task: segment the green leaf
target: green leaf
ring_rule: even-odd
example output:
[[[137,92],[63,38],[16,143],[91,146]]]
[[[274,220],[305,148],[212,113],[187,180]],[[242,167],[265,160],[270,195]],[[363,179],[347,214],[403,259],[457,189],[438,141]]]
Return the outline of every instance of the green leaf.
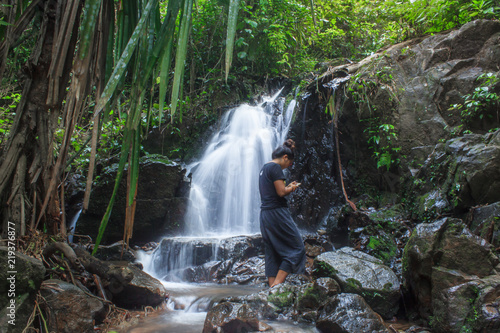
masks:
[[[246,19],[245,18],[245,22],[251,26],[253,28],[257,28],[258,24],[258,23],[252,20]]]
[[[190,27],[192,10],[193,4],[193,0],[184,0],[183,16],[182,18],[176,55],[173,84],[172,90],[171,105],[171,119],[173,120],[174,115],[176,111],[184,68],[185,68],[185,63],[187,51],[187,46]]]
[[[228,17],[228,22],[226,42],[226,48],[225,69],[226,73],[225,74],[225,81],[227,82],[229,72],[232,62],[234,43],[236,32],[237,19],[239,7],[239,0],[230,0],[229,10]]]
[[[82,22],[80,26],[80,58],[83,60],[87,54],[89,45],[93,38],[96,22],[101,4],[101,0],[87,0],[84,7],[83,11],[83,15]]]
[[[149,0],[139,21],[119,60],[98,101],[94,113],[97,114],[103,109],[113,95],[119,82],[126,71],[128,62],[129,62],[140,39],[140,35],[151,12],[155,7],[158,0]]]

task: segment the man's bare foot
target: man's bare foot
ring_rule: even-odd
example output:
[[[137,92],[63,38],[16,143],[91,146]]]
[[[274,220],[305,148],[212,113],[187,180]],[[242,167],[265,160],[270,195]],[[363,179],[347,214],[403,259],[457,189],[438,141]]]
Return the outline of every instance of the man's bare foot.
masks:
[[[274,281],[268,281],[270,282],[270,286],[271,288],[284,282],[285,281],[288,274],[288,272],[281,270],[279,270],[277,275]]]

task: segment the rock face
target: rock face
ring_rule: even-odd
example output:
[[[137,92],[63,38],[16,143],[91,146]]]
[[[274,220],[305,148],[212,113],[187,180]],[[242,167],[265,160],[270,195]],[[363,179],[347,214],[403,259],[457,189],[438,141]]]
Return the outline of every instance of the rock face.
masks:
[[[290,129],[289,136],[296,141],[297,150],[294,163],[289,169],[289,179],[298,181],[302,184],[288,199],[290,210],[300,228],[314,230],[321,223],[330,212],[331,208],[343,204],[341,188],[338,184],[338,166],[335,162],[334,147],[334,136],[332,126],[327,124],[331,118],[324,111],[324,105],[315,95],[311,96],[300,101],[298,113]]]
[[[0,246],[0,292],[2,296],[0,299],[0,324],[1,332],[11,332],[15,333],[23,331],[34,306],[36,295],[44,278],[46,270],[41,261],[15,251],[15,263],[8,260],[10,256],[7,247]],[[7,322],[15,318],[14,326]],[[11,299],[15,300],[14,306],[10,303]],[[14,264],[13,268],[9,267],[8,264]],[[18,272],[13,274],[10,271]],[[11,279],[13,275],[15,279]],[[8,315],[13,314],[13,316]]]
[[[449,140],[444,144],[438,144],[417,174],[412,178],[412,182],[409,187],[415,197],[413,203],[413,214],[418,218],[433,218],[440,214],[453,212],[462,213],[475,206],[483,205],[500,201],[500,172],[500,129],[498,131],[484,135],[470,134],[457,138]]]
[[[446,218],[430,224],[421,224],[416,227],[405,249],[403,260],[403,272],[407,288],[417,301],[417,307],[421,316],[428,319],[432,318],[431,325],[439,332],[460,332],[463,327],[472,329],[476,327],[486,327],[499,328],[499,311],[500,291],[499,276],[497,271],[500,260],[491,250],[491,245],[482,239],[472,234],[459,219]]]
[[[416,181],[418,187],[423,180],[431,186],[438,180],[443,182],[450,177],[448,183],[439,183],[440,187],[435,193],[430,190],[421,193],[421,201],[438,212],[453,209],[465,210],[475,205],[498,202],[498,180],[499,155],[497,139],[480,143],[468,136],[437,147],[438,140],[447,141],[460,134],[461,111],[456,109],[449,110],[452,105],[464,103],[463,95],[471,94],[480,82],[476,80],[481,74],[498,71],[500,64],[500,21],[480,20],[468,23],[458,30],[417,39],[389,47],[356,64],[343,65],[333,68],[312,82],[303,96],[290,135],[296,142],[299,156],[291,170],[290,179],[299,179],[303,184],[290,200],[290,206],[298,225],[308,228],[316,227],[337,210],[339,205],[345,202],[341,190],[333,127],[330,115],[325,111],[327,102],[324,97],[332,94],[331,81],[351,75],[344,90],[348,92],[350,99],[344,100],[336,94],[335,105],[341,105],[338,126],[340,158],[347,192],[351,197],[365,193],[367,186],[386,191],[394,192],[409,188],[410,183],[400,184],[400,178]],[[377,161],[369,140],[383,123],[392,125],[398,137],[382,144],[389,146],[391,165],[377,169]],[[483,119],[471,119],[466,128],[478,135],[478,141],[489,130],[500,127],[496,110],[489,110]],[[410,179],[434,150],[433,159],[439,163],[448,158],[444,180],[432,176],[432,170],[422,170],[416,179]],[[408,202],[417,202],[417,198],[407,198]],[[500,95],[500,87],[496,84],[495,92]],[[457,182],[461,188],[451,188]],[[457,148],[458,141],[465,144]]]
[[[361,295],[374,310],[385,318],[392,318],[397,312],[399,307],[400,289],[400,283],[393,271],[382,263],[382,261],[364,253],[350,248],[343,248],[333,252],[326,252],[317,257],[314,264],[317,275],[330,277],[336,280],[340,285],[343,292]]]
[[[137,194],[137,202],[132,243],[144,243],[155,240],[170,233],[174,233],[182,229],[184,213],[187,206],[189,183],[184,180],[185,172],[179,165],[168,161],[150,158],[143,158],[140,163],[139,180]],[[100,222],[106,211],[113,190],[116,173],[116,168],[111,167],[101,178],[92,191],[89,209],[86,214],[81,214],[76,227],[76,234],[90,235],[94,240],[99,228]],[[125,218],[126,172],[119,187],[116,201],[103,240],[103,244],[109,244],[123,239],[123,225]]]
[[[41,289],[41,293],[45,300],[41,307],[45,310],[49,331],[65,333],[82,332],[92,332],[94,329],[94,321],[98,322],[104,318],[105,312],[104,304],[96,298],[88,296],[80,289],[72,284],[57,280],[50,279],[43,282]]]

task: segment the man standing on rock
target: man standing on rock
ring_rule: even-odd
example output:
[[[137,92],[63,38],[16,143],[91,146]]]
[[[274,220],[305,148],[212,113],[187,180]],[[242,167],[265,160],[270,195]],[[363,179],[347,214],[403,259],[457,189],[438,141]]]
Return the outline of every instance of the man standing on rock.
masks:
[[[285,177],[282,170],[292,165],[294,158],[295,142],[290,139],[272,153],[272,160],[263,166],[259,174],[259,187],[261,199],[260,227],[265,247],[265,272],[270,288],[284,282],[289,273],[304,274],[306,257],[302,238],[291,216],[285,196],[295,191],[299,184],[295,181],[285,186]]]

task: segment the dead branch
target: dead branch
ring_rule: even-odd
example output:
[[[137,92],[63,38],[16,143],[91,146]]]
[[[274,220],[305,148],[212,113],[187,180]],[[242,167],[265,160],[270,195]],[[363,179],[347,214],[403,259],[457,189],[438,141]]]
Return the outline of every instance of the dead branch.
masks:
[[[61,242],[57,242],[49,245],[45,247],[42,254],[44,258],[48,258],[54,254],[58,251],[64,254],[64,255],[70,262],[73,268],[74,268],[80,272],[83,271],[84,267],[72,248],[66,243]]]

